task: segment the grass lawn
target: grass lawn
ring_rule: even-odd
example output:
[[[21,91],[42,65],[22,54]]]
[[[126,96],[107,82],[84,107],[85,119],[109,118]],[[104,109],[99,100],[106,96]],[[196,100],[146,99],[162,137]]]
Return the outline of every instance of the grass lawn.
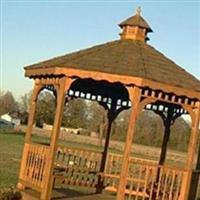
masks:
[[[21,159],[24,140],[24,135],[22,134],[0,132],[0,188],[15,186],[17,182],[20,162]],[[97,150],[101,151],[101,148],[93,145],[86,145],[73,142],[59,141],[59,144],[66,145],[72,147],[77,147],[81,148]],[[49,143],[49,139],[44,137],[34,136],[33,137],[33,141],[43,143]],[[72,188],[74,193],[80,193],[84,194],[87,192],[83,190],[85,189],[76,188]],[[199,195],[198,200],[200,200],[200,192],[199,190]]]
[[[8,187],[13,186],[16,184],[18,176],[19,166],[20,161],[21,157],[23,144],[24,138],[24,136],[22,135],[13,134],[9,133],[0,133],[0,181],[0,188],[4,187]]]

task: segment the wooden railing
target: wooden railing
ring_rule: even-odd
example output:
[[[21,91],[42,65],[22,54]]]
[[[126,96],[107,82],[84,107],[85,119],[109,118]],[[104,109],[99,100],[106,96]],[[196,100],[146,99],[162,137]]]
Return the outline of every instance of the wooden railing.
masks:
[[[25,186],[30,187],[38,191],[41,191],[44,185],[45,169],[46,167],[49,150],[49,148],[48,146],[32,143],[30,144],[26,143],[24,147],[24,155],[22,167],[22,173],[20,179],[20,180]]]
[[[100,168],[101,156],[102,156],[101,152],[95,151],[86,150],[74,148],[70,148],[63,146],[59,146],[57,150],[57,153],[55,163],[55,171],[54,175],[56,178],[61,180],[61,182],[66,184],[73,185],[92,187],[93,187],[97,184],[98,178],[97,174],[98,174]]]
[[[72,185],[92,187],[96,187],[98,179],[100,176],[103,183],[105,190],[112,192],[117,192],[122,164],[123,160],[123,155],[110,153],[109,152],[104,173],[99,173],[101,157],[102,156],[101,152],[73,148],[63,147],[58,147],[55,165],[55,169],[58,168],[58,173],[55,172],[54,176],[60,179],[62,183]],[[183,177],[187,172],[182,169],[168,166],[160,166],[154,161],[142,159],[131,157],[129,160],[129,167],[126,186],[125,191],[125,195],[127,200],[141,200],[181,200],[180,198],[181,188]]]
[[[156,200],[180,200],[181,186],[183,178],[187,173],[185,170],[168,166],[158,166],[156,162],[154,161],[142,159],[131,157],[129,160],[129,171],[128,173],[126,189],[125,188],[126,199],[130,200],[132,199],[137,200],[135,199]],[[123,160],[122,155],[114,154],[109,153],[108,159],[105,173],[101,175],[104,182],[105,189],[112,192],[117,192],[120,174],[121,167]]]
[[[147,166],[152,165],[156,165],[155,161],[141,159],[139,158],[131,157],[129,160],[129,170],[127,180],[127,188],[125,189],[125,193],[130,196],[137,195],[147,197],[149,196],[143,191],[139,191],[139,186],[143,184],[144,185],[147,178],[144,176],[145,177],[138,176],[139,171],[145,170],[143,169],[141,164],[146,164]],[[120,175],[123,159],[123,155],[113,153],[109,153],[106,165],[105,172],[106,173],[101,174],[105,186],[105,190],[113,192],[117,192]],[[138,192],[137,190],[134,184],[138,184]],[[141,168],[137,167],[141,166]]]
[[[102,154],[100,151],[86,150],[75,148],[71,148],[64,146],[59,146],[56,153],[54,174],[54,178],[59,180],[64,184],[80,186],[92,187],[92,188],[96,187],[100,177],[105,190],[112,192],[117,192],[122,164],[123,160],[123,156],[119,154],[109,153],[108,156],[104,173],[99,173]],[[129,165],[126,188],[125,189],[125,196],[127,200],[181,200],[181,190],[183,179],[187,176],[188,172],[182,169],[168,166],[160,166],[154,161],[131,157],[129,160]],[[49,146],[34,143],[30,144],[26,143],[24,149],[22,168],[22,172],[20,175],[20,180],[25,186],[30,187],[38,191],[42,191],[45,182],[44,181],[46,167],[49,151]]]
[[[187,172],[182,169],[174,168],[168,166],[164,166],[152,165],[138,162],[136,163],[133,162],[133,165],[131,162],[129,169],[131,168],[132,174],[131,180],[128,180],[127,186],[129,191],[127,195],[129,200],[130,198],[131,200],[132,191],[135,191],[135,196],[149,197],[146,199],[153,200],[179,200],[181,189],[181,188],[183,177]],[[137,181],[140,180],[142,181]]]

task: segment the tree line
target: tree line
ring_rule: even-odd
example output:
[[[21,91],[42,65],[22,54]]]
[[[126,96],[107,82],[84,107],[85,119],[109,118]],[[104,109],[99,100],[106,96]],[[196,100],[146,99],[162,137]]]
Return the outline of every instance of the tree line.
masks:
[[[101,107],[98,103],[85,100],[75,98],[75,99],[67,101],[64,109],[62,122],[62,126],[66,127],[75,128],[82,128],[83,130],[80,134],[90,135],[91,132],[96,132],[101,139],[104,135],[107,123],[107,113],[102,106]],[[137,122],[135,137],[134,141],[136,143],[153,146],[161,146],[163,137],[164,130],[163,123],[160,117],[151,111],[142,111],[139,116]],[[16,117],[20,119],[22,124],[27,124],[29,108],[31,96],[31,92],[25,94],[18,100],[16,100],[11,92],[4,92],[0,91],[0,115],[7,113]],[[56,102],[53,93],[46,91],[42,91],[38,97],[37,104],[35,119],[35,123],[37,127],[42,127],[43,123],[49,124],[53,124],[55,113]],[[190,131],[190,127],[182,118],[178,118],[174,124],[171,129],[171,133],[169,145],[172,149],[181,150],[187,150],[187,146],[189,139]],[[113,123],[112,128],[112,132],[111,136],[113,140],[125,141],[130,112],[130,109],[125,111],[121,112]]]

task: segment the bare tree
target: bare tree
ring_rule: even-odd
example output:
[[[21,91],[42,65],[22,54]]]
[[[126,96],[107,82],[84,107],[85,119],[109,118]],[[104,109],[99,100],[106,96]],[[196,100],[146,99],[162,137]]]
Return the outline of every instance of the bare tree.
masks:
[[[87,119],[86,112],[85,113],[87,105],[85,100],[79,99],[74,99],[70,101],[65,105],[63,116],[62,125],[66,127],[79,128],[86,128],[86,123]]]
[[[0,115],[7,113],[13,113],[18,110],[18,106],[17,103],[14,98],[12,93],[8,91],[8,93],[7,91],[4,95],[2,91],[1,93],[0,98]]]
[[[5,92],[1,90],[0,91],[0,99],[5,93]]]
[[[55,112],[55,98],[53,94],[53,93],[44,90],[44,91],[39,94],[36,107],[36,117],[35,115],[36,124],[37,126],[42,127],[43,123],[52,124],[53,124]]]
[[[21,123],[26,124],[27,124],[28,118],[29,107],[31,100],[31,95],[32,91],[31,91],[27,93],[22,96],[21,97],[19,101],[19,109],[21,121]]]

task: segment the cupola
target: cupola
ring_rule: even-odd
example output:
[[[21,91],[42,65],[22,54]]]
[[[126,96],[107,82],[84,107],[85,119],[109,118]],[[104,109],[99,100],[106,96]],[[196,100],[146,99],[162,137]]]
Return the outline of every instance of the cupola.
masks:
[[[149,40],[149,39],[147,36],[147,35],[149,32],[153,32],[151,28],[145,20],[141,15],[141,7],[138,7],[136,10],[136,14],[133,16],[120,23],[119,25],[122,30],[122,31],[120,34],[122,40],[127,39],[137,40],[145,42]]]

